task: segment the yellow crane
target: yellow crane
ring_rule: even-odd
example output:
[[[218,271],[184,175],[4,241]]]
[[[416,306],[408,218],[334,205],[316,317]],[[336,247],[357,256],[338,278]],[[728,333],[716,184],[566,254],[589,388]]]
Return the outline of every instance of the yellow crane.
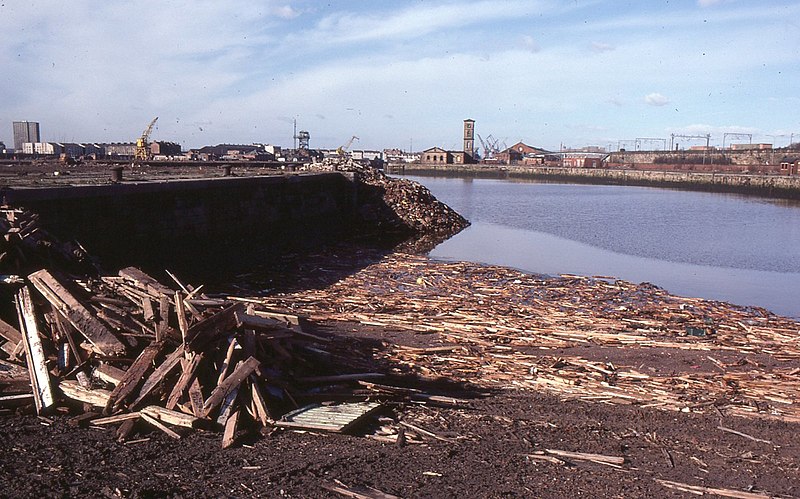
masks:
[[[141,160],[145,161],[150,158],[149,139],[155,124],[159,117],[155,117],[144,131],[139,139],[136,140],[135,160]]]
[[[361,140],[356,136],[352,136],[345,144],[339,147],[336,151],[339,156],[342,157],[346,156],[347,153],[349,148],[352,144],[354,140]]]

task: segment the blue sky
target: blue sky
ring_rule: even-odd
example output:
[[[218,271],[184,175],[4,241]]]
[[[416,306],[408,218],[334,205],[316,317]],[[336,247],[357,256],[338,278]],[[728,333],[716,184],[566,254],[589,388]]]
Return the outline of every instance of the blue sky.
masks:
[[[721,144],[724,132],[753,133],[753,141],[788,145],[792,133],[800,142],[800,2],[727,0],[614,1],[610,0],[342,1],[335,2],[231,0],[110,2],[95,0],[0,0],[0,139],[10,146],[14,120],[40,121],[44,141],[129,141],[135,139],[154,116],[160,117],[153,139],[177,141],[185,148],[224,142],[292,144],[292,120],[311,133],[311,147],[336,147],[357,134],[356,148],[460,148],[461,120],[473,118],[479,134],[551,149],[612,144],[637,138],[669,138],[670,134],[712,134],[712,144]]]

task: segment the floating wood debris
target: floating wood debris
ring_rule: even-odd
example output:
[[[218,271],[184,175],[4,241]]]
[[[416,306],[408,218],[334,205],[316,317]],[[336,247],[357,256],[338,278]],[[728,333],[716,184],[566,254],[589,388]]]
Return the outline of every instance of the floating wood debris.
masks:
[[[309,317],[314,322],[338,321],[396,331],[433,335],[434,348],[420,349],[385,342],[385,358],[421,377],[450,379],[483,386],[541,390],[594,402],[630,404],[687,412],[722,409],[728,414],[800,421],[800,325],[792,319],[776,316],[762,309],[672,295],[652,285],[577,276],[553,277],[529,274],[502,267],[432,261],[423,257],[395,253],[328,287],[262,298],[263,306]],[[710,363],[708,368],[683,372],[651,370],[645,360],[632,365],[613,364],[590,357],[593,350],[599,359],[620,349],[643,352],[635,358],[666,355],[683,351]],[[705,335],[687,334],[687,327],[705,330]]]

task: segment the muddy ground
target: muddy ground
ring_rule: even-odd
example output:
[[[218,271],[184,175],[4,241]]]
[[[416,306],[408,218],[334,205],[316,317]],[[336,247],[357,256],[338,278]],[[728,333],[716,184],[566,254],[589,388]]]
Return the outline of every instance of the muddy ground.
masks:
[[[561,400],[557,397],[528,391],[504,390],[489,392],[470,386],[405,377],[388,381],[421,388],[429,393],[458,397],[464,401],[449,408],[414,403],[389,408],[381,416],[383,422],[403,420],[436,434],[440,439],[425,437],[413,440],[403,446],[371,437],[382,420],[375,419],[349,436],[277,429],[264,435],[242,434],[236,448],[221,450],[219,433],[194,430],[178,441],[144,428],[127,443],[117,443],[113,429],[74,426],[68,413],[41,418],[31,415],[8,415],[0,418],[0,496],[15,497],[342,497],[323,488],[338,481],[350,487],[369,486],[388,494],[405,497],[685,497],[690,493],[669,488],[657,480],[784,497],[800,496],[800,442],[797,425],[774,420],[725,416],[724,410],[703,414],[690,414],[631,406]],[[317,324],[318,332],[334,335],[343,347],[354,352],[353,364],[363,366],[384,340],[416,347],[436,344],[436,335],[414,335],[349,324]],[[625,463],[617,467],[566,458],[562,464],[529,457],[545,448],[624,457]],[[669,357],[660,362],[664,367],[694,365],[697,359]],[[738,431],[744,436],[721,430],[720,426]],[[384,359],[372,367],[387,369]],[[623,350],[615,350],[617,360],[624,356]]]
[[[522,389],[490,388],[478,378],[458,381],[415,377],[414,372],[392,363],[391,351],[398,345],[423,348],[443,345],[439,334],[416,334],[354,323],[320,322],[309,324],[311,332],[332,336],[338,352],[349,352],[331,372],[395,372],[380,382],[419,389],[427,393],[460,399],[455,403],[432,404],[408,403],[389,406],[377,417],[346,435],[275,429],[261,433],[243,431],[234,447],[222,451],[220,432],[191,430],[178,441],[143,425],[126,442],[117,442],[114,428],[80,425],[76,418],[82,411],[76,407],[38,418],[30,406],[0,412],[0,497],[343,497],[325,487],[370,487],[399,497],[690,497],[697,494],[678,489],[682,486],[710,487],[703,492],[732,497],[800,497],[800,441],[798,424],[760,415],[748,418],[728,415],[723,404],[690,413],[597,401],[567,400],[552,394]],[[269,262],[270,271],[220,277],[220,283],[238,283],[230,290],[241,295],[322,288],[372,263],[381,253],[347,249],[346,253],[309,255]],[[683,373],[717,373],[705,350],[651,348],[644,350],[592,345],[544,351],[541,356],[572,356],[630,366],[645,366],[652,375]],[[625,458],[621,465],[606,465],[574,458],[542,458],[551,449]],[[425,430],[428,435],[411,432],[403,446],[393,437],[381,436],[381,426],[397,427],[400,421]],[[713,354],[718,361],[733,365],[742,356],[722,349]],[[749,354],[748,360],[771,370],[773,358]],[[782,363],[785,369],[800,367],[797,360]],[[535,347],[525,353],[538,356]]]

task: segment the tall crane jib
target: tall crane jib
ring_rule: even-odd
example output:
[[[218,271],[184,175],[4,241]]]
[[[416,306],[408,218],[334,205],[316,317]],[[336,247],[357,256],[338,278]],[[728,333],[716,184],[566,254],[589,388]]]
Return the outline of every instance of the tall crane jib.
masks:
[[[158,117],[155,117],[144,131],[141,136],[136,142],[135,155],[135,160],[147,161],[150,157],[149,139]]]
[[[359,137],[358,137],[354,135],[343,145],[338,148],[337,149],[337,154],[342,157],[347,155],[348,154],[348,150],[352,144],[354,140],[360,140]]]

